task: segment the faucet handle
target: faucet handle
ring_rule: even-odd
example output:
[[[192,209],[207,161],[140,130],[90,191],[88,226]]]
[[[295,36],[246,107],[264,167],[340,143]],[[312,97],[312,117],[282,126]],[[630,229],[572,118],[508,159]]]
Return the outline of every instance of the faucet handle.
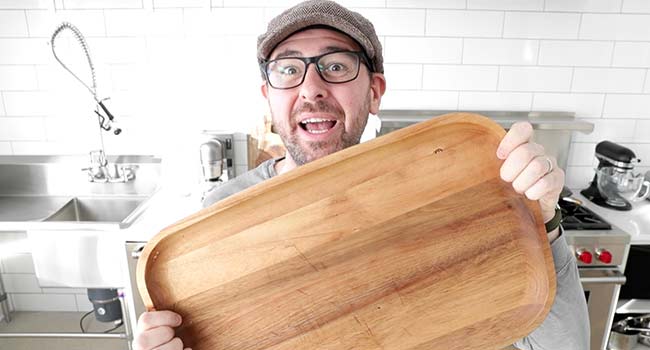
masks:
[[[96,166],[103,167],[107,166],[108,163],[105,154],[103,150],[94,150],[89,153],[90,156],[91,166]]]

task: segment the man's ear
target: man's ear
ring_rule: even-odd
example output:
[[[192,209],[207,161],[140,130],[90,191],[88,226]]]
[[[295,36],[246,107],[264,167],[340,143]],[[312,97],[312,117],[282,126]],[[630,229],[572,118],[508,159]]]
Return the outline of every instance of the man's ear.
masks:
[[[370,105],[369,112],[372,114],[377,115],[379,110],[381,99],[386,89],[386,82],[384,74],[380,73],[372,73],[370,83],[370,89],[369,93],[371,94],[370,99]]]
[[[261,88],[261,92],[263,96],[267,99],[268,99],[268,85],[266,81],[263,81],[260,88]]]

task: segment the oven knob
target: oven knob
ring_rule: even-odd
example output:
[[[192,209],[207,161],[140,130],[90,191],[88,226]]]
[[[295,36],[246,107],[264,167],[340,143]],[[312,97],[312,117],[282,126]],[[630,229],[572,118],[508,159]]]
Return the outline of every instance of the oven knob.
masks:
[[[579,249],[576,253],[578,260],[586,264],[591,264],[592,260],[592,254],[588,251],[583,249]]]
[[[600,261],[606,264],[610,264],[612,261],[612,255],[609,251],[602,249],[604,250],[598,250],[596,251],[597,257]]]

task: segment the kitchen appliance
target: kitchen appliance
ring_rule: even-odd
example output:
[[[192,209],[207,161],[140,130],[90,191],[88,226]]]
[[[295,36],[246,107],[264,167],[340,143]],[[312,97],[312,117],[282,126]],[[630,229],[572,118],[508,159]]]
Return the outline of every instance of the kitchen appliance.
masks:
[[[233,163],[234,155],[234,134],[214,131],[204,131],[202,135],[203,141],[199,147],[201,172],[199,189],[200,195],[200,202],[203,202],[207,194],[218,185],[235,177],[235,171]]]
[[[638,343],[646,345],[650,345],[650,342],[647,341],[650,334],[650,322],[649,315],[641,315],[643,316],[629,317],[618,321],[613,325],[608,345],[608,350],[630,350],[635,349]]]
[[[202,170],[202,175],[203,181],[212,182],[220,181],[221,177],[224,175],[223,171],[226,160],[225,157],[225,148],[222,142],[217,139],[210,139],[200,145],[200,158]]]
[[[622,320],[618,321],[613,325],[608,344],[608,350],[630,350],[634,349],[638,341],[640,331],[636,330],[635,317],[629,317]],[[631,327],[635,329],[630,329]]]
[[[578,200],[572,199],[570,190],[564,189],[559,202],[563,216],[563,226],[566,239],[577,260],[579,274],[587,302],[589,314],[591,333],[591,350],[605,350],[608,341],[621,286],[627,280],[623,273],[630,248],[630,239],[629,235],[616,226],[612,225],[588,208],[580,204]]]
[[[642,175],[633,173],[634,165],[640,161],[630,149],[609,141],[603,141],[597,144],[595,151],[595,155],[599,162],[593,179],[589,187],[581,191],[581,194],[591,201],[600,206],[617,210],[627,211],[633,209],[628,199],[636,200],[646,198],[650,189],[650,182],[644,180]]]
[[[103,289],[89,288],[87,291],[89,301],[92,303],[95,316],[96,319],[101,322],[107,322],[122,321],[122,309],[117,289]]]
[[[230,133],[215,131],[204,131],[202,135],[204,141],[199,145],[201,170],[201,178],[203,182],[225,182],[235,177],[233,162],[234,158],[234,135]]]

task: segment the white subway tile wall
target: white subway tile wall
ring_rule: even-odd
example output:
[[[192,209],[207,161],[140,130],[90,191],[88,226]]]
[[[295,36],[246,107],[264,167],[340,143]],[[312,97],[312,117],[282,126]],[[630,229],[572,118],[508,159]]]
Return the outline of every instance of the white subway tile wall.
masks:
[[[526,10],[542,10],[544,2],[544,0],[468,0],[468,8],[473,9],[482,9],[505,10],[513,11]]]
[[[585,94],[573,93],[569,94],[563,93],[535,93],[532,108],[532,110],[543,111],[573,111],[578,118],[599,118],[601,117],[605,94]]]
[[[609,67],[611,63],[611,59],[614,46],[614,42],[585,41],[583,42],[574,40],[560,41],[549,41],[543,40],[540,44],[539,60],[538,64],[544,66],[588,66]]]
[[[464,44],[462,50],[462,63],[467,64],[485,64],[508,65],[535,65],[537,61],[539,46],[539,41],[535,40],[499,39],[463,39]]]
[[[475,37],[501,37],[503,28],[502,24],[504,16],[504,12],[489,11],[445,10],[426,10],[426,35],[431,36]]]
[[[459,110],[498,110],[527,111],[531,110],[533,94],[528,92],[524,93],[518,92],[460,92],[459,97]]]
[[[124,134],[106,141],[115,150],[133,153],[160,152],[171,138],[179,140],[209,128],[228,128],[246,132],[254,128],[267,108],[259,93],[260,80],[255,57],[256,36],[263,31],[268,20],[298,1],[289,0],[0,0],[0,154],[51,154],[86,153],[96,131],[73,132],[82,128],[94,128],[85,118],[92,115],[92,97],[53,60],[49,39],[56,24],[69,20],[85,34],[96,68],[99,97],[111,97],[110,103],[118,121],[123,123]],[[624,143],[640,154],[650,146],[650,2],[643,0],[578,0],[347,0],[342,3],[364,14],[374,22],[384,47],[388,90],[382,102],[382,108],[427,108],[461,110],[485,109],[569,111],[596,124],[592,135],[575,134],[569,161],[567,184],[581,188],[593,173],[593,146],[603,139]],[[74,48],[74,42],[68,37],[61,49]]]
[[[9,10],[0,12],[0,37],[15,37],[28,36],[27,23],[25,16],[25,11],[15,10]]]
[[[647,69],[617,68],[574,68],[572,91],[577,92],[612,93],[638,93],[642,92],[644,82]]]
[[[513,38],[558,39],[577,39],[581,15],[578,13],[560,13],[538,12],[506,12],[503,34],[504,37]]]
[[[383,36],[420,36],[424,34],[425,30],[425,12],[414,9],[375,9],[355,8],[355,10],[361,13],[374,23],[377,34]]]
[[[603,113],[603,116],[607,118],[629,118],[650,119],[650,100],[649,96],[640,94],[636,95],[617,95],[611,94],[606,97]]]
[[[450,65],[425,65],[422,79],[423,89],[428,90],[478,90],[497,91],[497,83],[499,76],[499,67],[495,66]]]
[[[615,45],[612,65],[616,67],[641,67],[646,68],[650,67],[650,43],[624,42],[617,42]]]
[[[648,1],[644,0],[625,0],[622,7],[622,12],[627,12],[650,13],[650,4]]]
[[[567,11],[576,12],[619,12],[621,8],[622,0],[610,0],[606,1],[598,0],[575,0],[571,1],[561,0],[545,0],[545,11],[554,11],[563,12]],[[626,0],[625,3],[630,2]]]
[[[626,14],[595,14],[583,13],[580,29],[580,39],[607,40],[650,41],[650,26],[648,26],[650,19],[650,15]]]
[[[572,69],[567,67],[524,67],[504,66],[500,68],[499,77],[498,90],[505,91],[517,91],[562,92],[569,92],[571,83]]]
[[[0,0],[0,9],[46,9],[53,5],[51,0]]]
[[[11,154],[13,153],[12,146],[10,142],[2,141],[0,141],[0,154]]]

